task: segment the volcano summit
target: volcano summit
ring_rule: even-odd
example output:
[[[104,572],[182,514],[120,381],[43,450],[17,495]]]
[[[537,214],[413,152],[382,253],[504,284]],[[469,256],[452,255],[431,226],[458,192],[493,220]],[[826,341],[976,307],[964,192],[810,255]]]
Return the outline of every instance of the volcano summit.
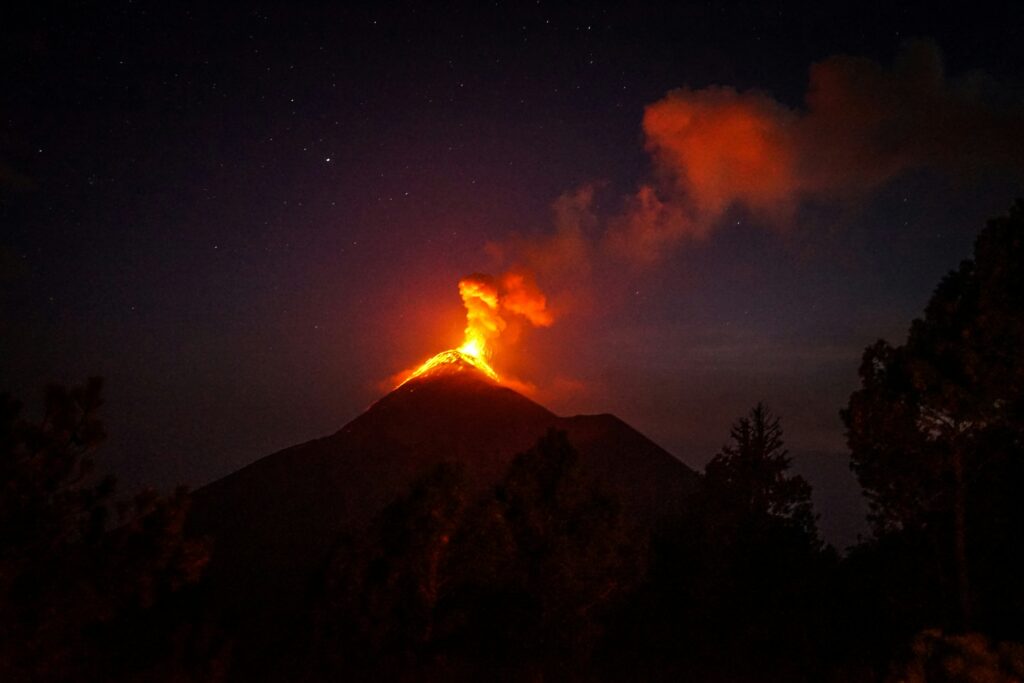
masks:
[[[334,434],[277,452],[195,492],[192,513],[193,529],[214,541],[208,578],[226,609],[254,628],[281,628],[302,601],[304,593],[341,539],[359,534],[390,501],[407,492],[411,484],[428,469],[442,462],[459,465],[465,472],[466,495],[475,496],[495,487],[515,456],[527,450],[551,429],[565,431],[592,480],[620,499],[625,514],[645,526],[677,510],[695,484],[697,475],[680,461],[619,419],[609,414],[560,417],[513,390],[499,385],[462,353],[450,350],[435,357],[438,362],[392,391]]]
[[[499,377],[482,356],[474,356],[460,349],[450,349],[436,355],[424,363],[401,382],[399,386],[415,379],[423,379],[467,371],[476,371],[482,373],[492,380],[497,381]]]

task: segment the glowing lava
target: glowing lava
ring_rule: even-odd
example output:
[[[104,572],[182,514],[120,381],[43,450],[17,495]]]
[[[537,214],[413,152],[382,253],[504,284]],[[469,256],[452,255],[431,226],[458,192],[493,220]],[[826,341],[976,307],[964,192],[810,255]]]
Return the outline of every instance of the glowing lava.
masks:
[[[436,355],[424,363],[407,377],[399,386],[413,379],[429,375],[439,368],[447,366],[461,369],[460,364],[466,364],[482,372],[498,383],[499,377],[484,359],[468,355],[457,349],[450,349]]]
[[[501,315],[503,311],[526,318],[532,325],[547,326],[554,320],[546,307],[546,299],[529,279],[520,274],[508,273],[502,279],[500,288],[492,277],[475,273],[459,281],[459,291],[465,307],[467,319],[463,343],[457,348],[444,351],[436,355],[411,372],[400,382],[399,386],[415,378],[424,376],[440,369],[462,369],[468,366],[478,370],[496,382],[501,381],[489,362],[493,351],[492,343],[506,329],[506,322]]]
[[[498,289],[490,277],[481,275],[473,275],[462,279],[459,283],[459,291],[467,312],[467,322],[463,344],[457,348],[444,351],[429,359],[402,381],[399,386],[415,378],[420,377],[442,366],[464,363],[479,370],[495,381],[499,381],[498,375],[490,365],[489,358],[492,352],[488,342],[500,335],[506,325],[499,313],[500,306]]]

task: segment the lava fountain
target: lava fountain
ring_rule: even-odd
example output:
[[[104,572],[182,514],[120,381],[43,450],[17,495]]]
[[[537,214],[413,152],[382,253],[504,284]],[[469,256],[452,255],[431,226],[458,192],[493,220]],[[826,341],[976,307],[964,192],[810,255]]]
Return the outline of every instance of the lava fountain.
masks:
[[[463,343],[458,347],[437,354],[409,373],[399,384],[421,377],[440,367],[465,364],[479,370],[493,380],[499,383],[500,379],[491,364],[494,342],[508,326],[503,314],[520,315],[535,326],[550,326],[554,319],[547,307],[546,298],[527,276],[510,271],[497,282],[489,275],[475,274],[462,278],[459,283],[459,292],[466,310],[466,324]]]

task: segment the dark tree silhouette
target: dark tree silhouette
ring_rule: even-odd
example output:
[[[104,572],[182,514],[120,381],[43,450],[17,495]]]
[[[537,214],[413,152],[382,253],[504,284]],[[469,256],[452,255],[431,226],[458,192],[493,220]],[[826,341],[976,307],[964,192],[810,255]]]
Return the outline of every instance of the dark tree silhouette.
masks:
[[[688,527],[692,590],[689,600],[698,619],[691,623],[690,637],[700,644],[698,656],[709,657],[714,668],[732,672],[733,677],[763,680],[797,680],[812,669],[819,654],[814,646],[819,612],[816,604],[823,594],[822,577],[825,562],[813,512],[810,486],[802,477],[789,473],[790,459],[784,447],[781,422],[761,403],[731,427],[731,441],[707,464]]]
[[[131,675],[131,670],[152,665],[155,658],[167,656],[170,643],[146,641],[147,634],[167,633],[166,625],[153,623],[154,608],[165,596],[196,580],[207,560],[205,545],[182,536],[187,500],[184,489],[165,499],[146,491],[128,502],[116,503],[114,479],[95,477],[93,454],[106,435],[97,414],[101,404],[101,381],[95,378],[76,388],[51,387],[46,394],[44,418],[37,424],[20,418],[21,405],[6,396],[0,397],[0,653],[0,677],[4,680],[88,680]],[[183,671],[176,666],[151,671],[149,678],[163,681]],[[151,628],[145,634],[127,625],[144,622]],[[198,671],[186,674],[196,679]]]
[[[783,445],[781,422],[760,404],[733,425],[730,441],[708,464],[696,492],[686,500],[684,515],[660,528],[654,536],[651,577],[621,617],[615,636],[626,651],[619,666],[623,677],[638,663],[645,668],[639,677],[661,679],[789,681],[820,679],[827,620],[827,577],[836,560],[832,551],[823,549],[816,530],[809,483],[789,472],[789,459]]]
[[[579,456],[562,432],[550,432],[530,450],[516,457],[499,485],[468,506],[460,471],[443,464],[425,473],[410,490],[387,507],[365,534],[339,544],[326,574],[322,594],[317,596],[316,657],[323,665],[322,675],[362,679],[471,680],[566,674],[585,665],[601,633],[602,619],[642,576],[643,545],[630,530],[616,502],[596,488],[583,469]]]
[[[961,628],[972,624],[979,588],[990,595],[984,600],[985,620],[1005,621],[1024,607],[1020,582],[1009,578],[1024,568],[1020,530],[1023,520],[1019,498],[1024,479],[1021,451],[1024,446],[1024,203],[1018,201],[1007,216],[990,221],[975,242],[974,259],[965,261],[939,284],[926,308],[924,317],[913,322],[905,344],[895,347],[881,340],[866,349],[860,369],[861,388],[853,394],[842,416],[846,426],[852,467],[868,497],[875,536],[898,533],[925,535],[933,540],[940,563],[949,568]]]
[[[358,671],[369,671],[393,677],[412,669],[428,657],[434,634],[435,612],[443,580],[442,572],[451,540],[461,522],[466,505],[462,470],[452,465],[441,462],[417,480],[407,494],[400,497],[383,510],[367,533],[355,541],[342,542],[334,553],[326,575],[325,591],[317,610],[317,639],[323,666],[330,675]]]
[[[715,498],[718,505],[732,508],[738,513],[747,517],[759,516],[777,520],[814,539],[818,537],[811,498],[811,487],[803,477],[789,474],[790,459],[784,445],[780,419],[774,415],[760,402],[748,415],[739,419],[731,430],[731,441],[706,465],[704,483],[706,495]]]
[[[502,633],[500,652],[491,650],[490,659],[512,666],[547,668],[553,663],[563,666],[586,661],[600,636],[607,611],[639,582],[644,570],[646,539],[639,537],[625,520],[618,502],[595,485],[565,433],[552,430],[531,449],[515,458],[494,496],[484,502],[456,540],[451,597],[453,630],[451,637],[479,654],[487,651],[486,634]]]

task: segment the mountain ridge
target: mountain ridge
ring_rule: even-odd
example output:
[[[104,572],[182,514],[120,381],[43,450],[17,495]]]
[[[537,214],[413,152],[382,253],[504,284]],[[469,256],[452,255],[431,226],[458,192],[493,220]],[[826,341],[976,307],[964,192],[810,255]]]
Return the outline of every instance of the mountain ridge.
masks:
[[[190,526],[193,532],[212,538],[214,550],[208,571],[211,584],[231,609],[279,614],[298,602],[336,543],[346,534],[356,534],[432,465],[447,461],[461,465],[466,475],[466,493],[475,497],[498,483],[515,455],[528,449],[551,428],[565,431],[593,479],[620,498],[627,513],[645,525],[675,511],[694,486],[697,474],[616,416],[605,414],[562,417],[473,369],[411,379],[386,395],[334,433],[272,453],[194,492]]]

